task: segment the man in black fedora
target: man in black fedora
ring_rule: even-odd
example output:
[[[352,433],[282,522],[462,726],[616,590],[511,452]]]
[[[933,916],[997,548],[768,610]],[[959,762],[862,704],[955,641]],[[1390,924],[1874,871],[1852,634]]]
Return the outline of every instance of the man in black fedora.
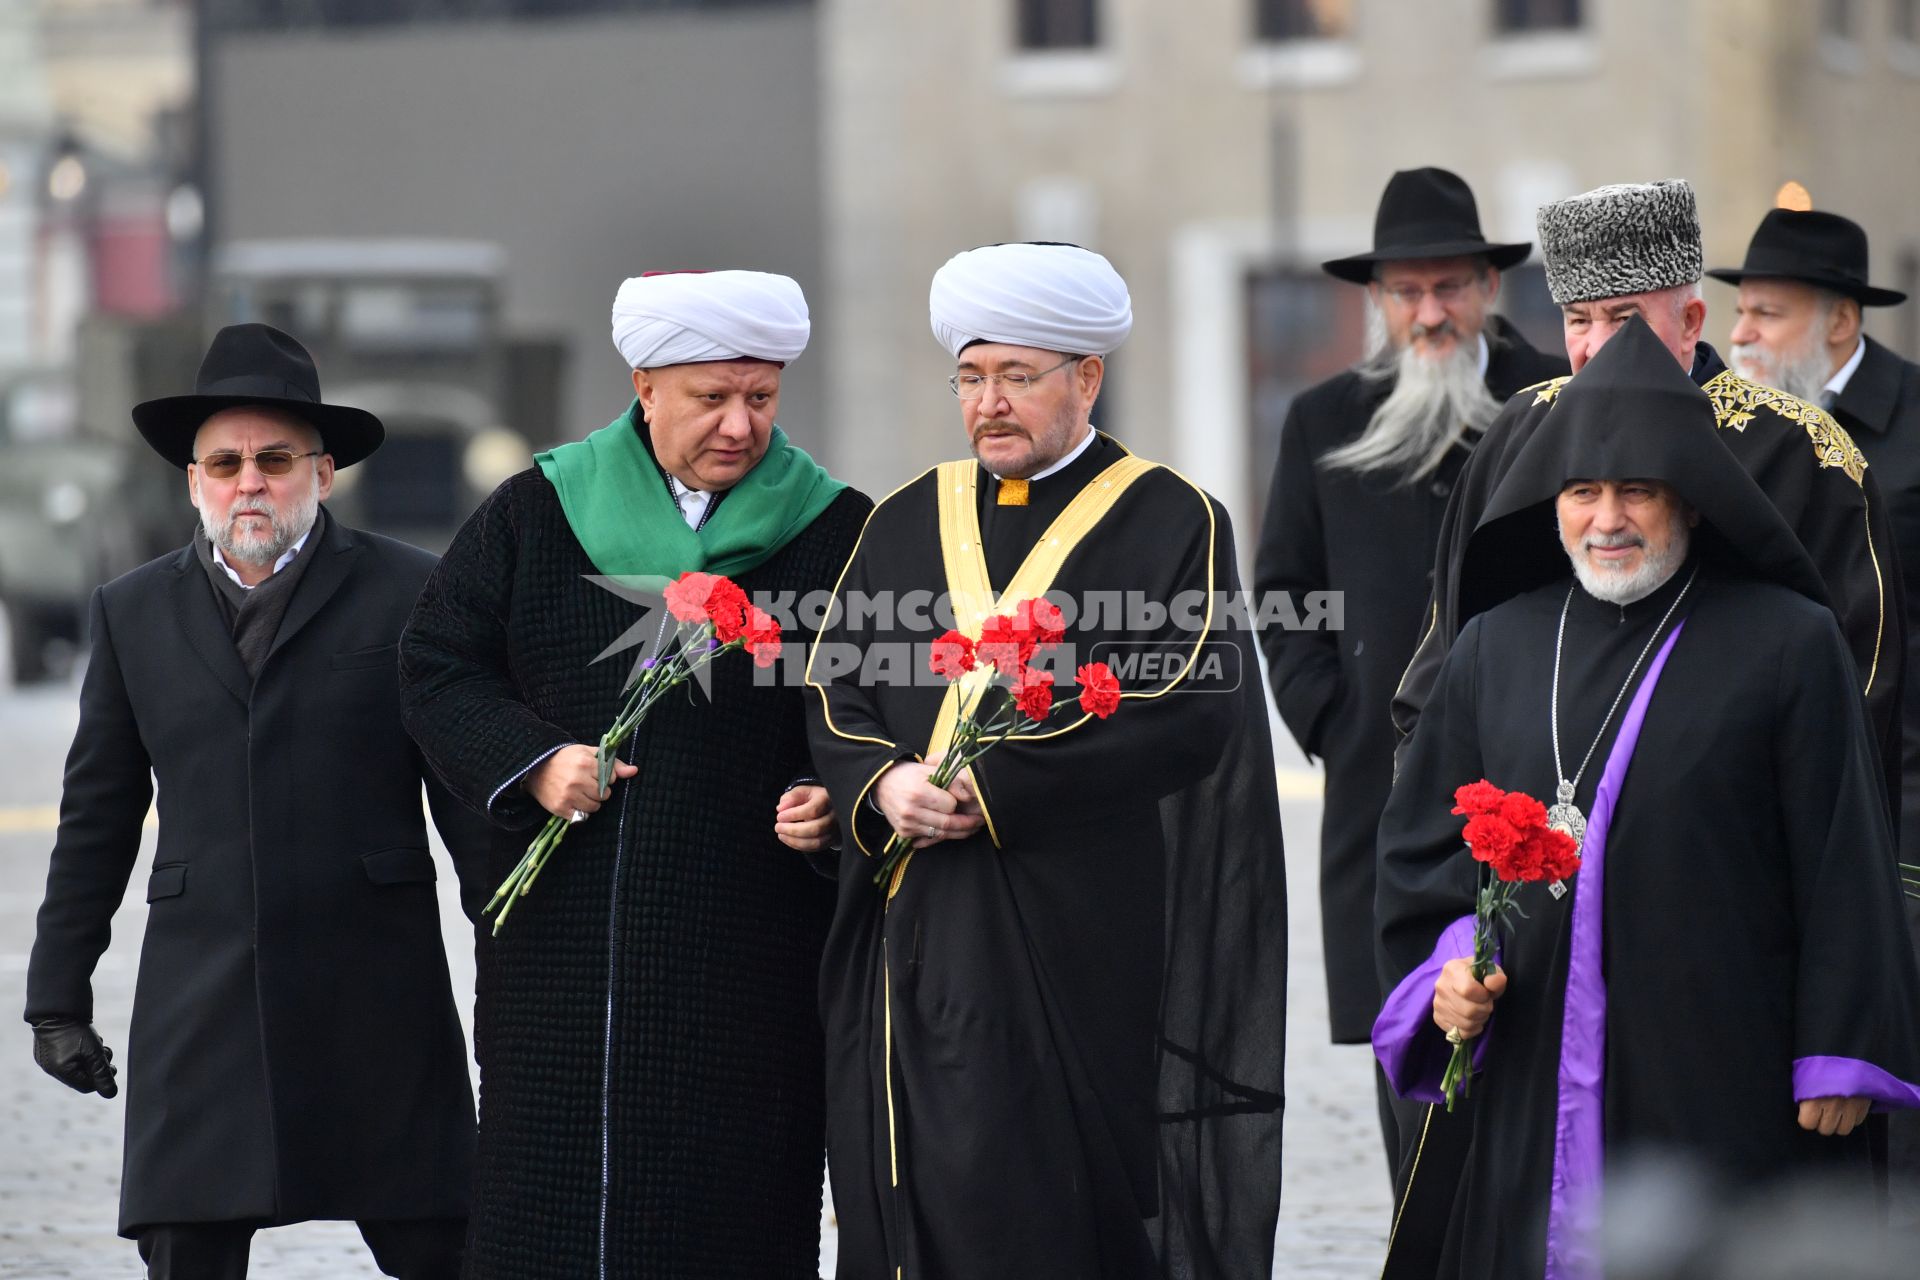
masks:
[[[1568,372],[1566,360],[1535,351],[1507,321],[1491,314],[1503,270],[1526,260],[1531,245],[1490,243],[1482,235],[1473,194],[1463,179],[1441,168],[1394,173],[1378,206],[1373,251],[1327,262],[1324,271],[1367,290],[1370,342],[1363,361],[1298,395],[1285,418],[1257,559],[1256,588],[1263,592],[1343,591],[1345,631],[1266,629],[1261,633],[1279,711],[1304,751],[1325,760],[1327,773],[1320,888],[1332,1039],[1337,1043],[1366,1043],[1381,1000],[1373,949],[1374,834],[1391,782],[1394,739],[1387,704],[1418,638],[1435,540],[1448,495],[1471,449],[1506,397],[1521,387]],[[1378,1104],[1391,1167],[1400,1142],[1389,1093],[1382,1085]]]
[[[117,1068],[94,1028],[91,978],[139,855],[143,824],[158,783],[160,827],[146,886],[147,920],[128,1041],[126,1141],[119,1221],[155,1277],[243,1277],[255,1229],[309,1219],[355,1219],[384,1274],[425,1279],[459,1274],[475,1128],[466,1054],[443,952],[421,796],[423,782],[472,908],[485,846],[484,825],[447,797],[402,729],[396,641],[435,558],[414,548],[340,525],[323,508],[335,471],[373,453],[385,433],[372,414],[323,402],[311,358],[292,337],[261,324],[224,328],[212,341],[192,394],[146,402],[132,412],[142,436],[185,474],[200,521],[191,544],[98,588],[91,603],[92,650],[26,986],[36,1063],[71,1089],[114,1097]]]
[[[1848,433],[1869,462],[1890,512],[1904,580],[1907,609],[1907,678],[1903,694],[1899,831],[1902,862],[1920,865],[1920,680],[1914,676],[1920,625],[1920,367],[1864,334],[1862,308],[1897,306],[1907,295],[1869,283],[1869,243],[1863,227],[1831,211],[1769,209],[1752,238],[1742,267],[1711,269],[1705,274],[1739,287],[1728,361],[1739,375],[1822,405]],[[1899,1114],[1889,1124],[1895,1177],[1895,1208],[1905,1232],[1920,1240],[1920,1116]],[[1909,901],[1909,919],[1920,923],[1920,909]]]

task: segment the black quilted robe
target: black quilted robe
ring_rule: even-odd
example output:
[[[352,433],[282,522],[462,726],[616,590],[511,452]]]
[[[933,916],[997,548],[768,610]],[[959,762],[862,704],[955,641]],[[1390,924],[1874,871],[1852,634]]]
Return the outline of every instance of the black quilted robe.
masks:
[[[816,1277],[823,1154],[823,1051],[815,995],[819,958],[833,903],[833,887],[772,833],[776,799],[794,778],[811,773],[796,663],[777,686],[755,685],[748,656],[733,652],[713,663],[712,698],[665,699],[621,752],[640,772],[567,838],[497,939],[480,929],[475,1047],[481,1068],[480,1133],[467,1271],[475,1277]],[[504,878],[545,816],[517,780],[562,744],[595,742],[614,716],[633,653],[592,660],[641,618],[641,607],[587,580],[597,572],[568,526],[554,488],[536,469],[507,480],[467,522],[426,587],[401,646],[406,725],[449,788],[493,820],[492,879]],[[831,589],[872,504],[850,489],[772,559],[735,579],[753,595]]]

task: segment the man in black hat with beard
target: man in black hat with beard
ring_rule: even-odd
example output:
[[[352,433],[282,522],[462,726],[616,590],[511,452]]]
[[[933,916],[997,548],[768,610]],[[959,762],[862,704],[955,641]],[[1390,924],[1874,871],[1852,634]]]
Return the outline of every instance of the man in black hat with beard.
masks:
[[[244,1277],[254,1230],[309,1219],[355,1219],[384,1274],[426,1280],[459,1274],[475,1127],[466,1052],[449,984],[420,795],[423,782],[470,907],[483,895],[484,823],[449,800],[400,723],[396,641],[435,559],[421,550],[338,524],[323,508],[335,471],[373,453],[385,432],[372,414],[323,402],[311,358],[292,337],[262,324],[226,327],[212,341],[193,394],[146,402],[132,412],[147,443],[184,471],[201,521],[191,544],[97,589],[91,605],[92,648],[27,982],[36,1063],[71,1089],[114,1097],[117,1068],[94,1028],[91,977],[134,868],[156,782],[161,814],[129,1040],[126,1144],[118,1230],[136,1241],[152,1277]]]
[[[1373,956],[1374,836],[1391,778],[1394,737],[1388,712],[1392,692],[1414,649],[1431,580],[1427,571],[1449,493],[1479,436],[1515,390],[1569,372],[1566,359],[1537,351],[1506,321],[1491,314],[1503,270],[1526,260],[1531,245],[1488,243],[1481,233],[1474,196],[1464,180],[1441,168],[1395,172],[1378,206],[1373,251],[1322,264],[1329,275],[1367,288],[1370,350],[1362,362],[1301,393],[1291,404],[1283,428],[1256,563],[1256,591],[1288,593],[1297,602],[1310,592],[1343,592],[1345,631],[1266,628],[1261,632],[1280,714],[1305,752],[1327,762],[1320,889],[1332,1040],[1343,1045],[1365,1043],[1380,1001]],[[1391,1094],[1379,1084],[1380,1119],[1391,1167],[1401,1144]]]
[[[1868,283],[1869,245],[1865,230],[1851,220],[1828,211],[1770,209],[1753,236],[1742,267],[1709,270],[1706,274],[1740,289],[1728,360],[1738,375],[1824,406],[1848,433],[1867,459],[1890,512],[1902,568],[1907,609],[1907,678],[1903,695],[1899,809],[1901,861],[1920,865],[1920,680],[1914,677],[1920,602],[1920,365],[1903,359],[1862,331],[1862,308],[1897,306],[1907,295]],[[1890,1123],[1896,1219],[1909,1234],[1920,1238],[1920,1115],[1902,1114]],[[1920,919],[1920,904],[1908,903],[1910,920]]]
[[[1909,613],[1909,671],[1917,632],[1910,612],[1920,601],[1920,408],[1920,366],[1903,359],[1863,332],[1862,308],[1898,305],[1907,295],[1868,283],[1868,239],[1857,223],[1834,213],[1776,208],[1769,211],[1752,238],[1742,267],[1708,270],[1707,275],[1739,287],[1728,362],[1740,376],[1826,407],[1865,455],[1890,510],[1904,572]],[[1909,677],[1904,708],[1903,850],[1907,861],[1920,861],[1920,680]]]
[[[1637,1156],[1678,1156],[1741,1184],[1822,1173],[1835,1197],[1870,1205],[1874,1193],[1868,1113],[1920,1106],[1920,975],[1907,951],[1891,832],[1856,670],[1804,545],[1721,441],[1714,407],[1645,322],[1633,316],[1557,397],[1553,423],[1520,446],[1469,538],[1459,577],[1461,627],[1405,755],[1380,827],[1379,922],[1385,1004],[1372,1038],[1395,1090],[1436,1104],[1452,1044],[1477,1043],[1470,1151],[1436,1163],[1431,1142],[1412,1173],[1413,1207],[1397,1219],[1386,1275],[1501,1277],[1601,1275],[1592,1232],[1607,1170]],[[1498,968],[1481,983],[1470,975],[1476,892],[1488,880],[1463,842],[1456,790],[1482,780],[1554,806],[1537,815],[1579,841],[1580,867],[1554,882],[1523,884],[1499,938]],[[1431,1179],[1455,1195],[1418,1198]]]

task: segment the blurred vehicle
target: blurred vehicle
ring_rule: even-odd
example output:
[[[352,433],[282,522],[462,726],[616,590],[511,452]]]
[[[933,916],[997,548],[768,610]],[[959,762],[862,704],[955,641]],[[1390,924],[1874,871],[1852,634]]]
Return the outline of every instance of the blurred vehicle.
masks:
[[[532,463],[529,442],[554,436],[565,348],[552,339],[507,337],[501,320],[504,256],[496,245],[459,239],[327,239],[235,241],[214,262],[213,324],[260,321],[295,334],[314,356],[328,399],[368,409],[385,422],[388,440],[372,458],[338,474],[330,506],[348,523],[441,552],[472,509],[501,480]]]
[[[0,375],[0,612],[14,679],[27,681],[64,673],[84,641],[85,603],[94,586],[185,543],[195,526],[181,473],[144,446],[130,424],[133,403],[187,390],[211,333],[224,324],[261,320],[295,334],[314,356],[328,400],[365,407],[385,422],[387,441],[373,457],[338,474],[329,507],[347,522],[441,552],[474,506],[503,479],[531,464],[530,442],[557,440],[565,347],[559,339],[505,334],[502,318],[504,259],[496,245],[459,240],[310,239],[235,241],[215,258],[207,308],[151,320],[92,313],[80,322],[73,369],[28,369]]]
[[[134,518],[122,499],[132,459],[127,449],[106,443],[82,430],[76,388],[70,369],[30,369],[14,371],[0,382],[0,610],[4,610],[13,679],[24,682],[65,673],[81,640],[86,600],[95,585],[138,559],[138,538]]]

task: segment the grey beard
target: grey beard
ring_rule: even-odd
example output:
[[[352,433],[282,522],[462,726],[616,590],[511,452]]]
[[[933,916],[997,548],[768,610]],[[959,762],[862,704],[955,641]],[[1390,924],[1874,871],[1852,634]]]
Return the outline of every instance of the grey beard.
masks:
[[[1686,561],[1690,544],[1690,530],[1683,516],[1676,513],[1671,526],[1665,552],[1657,554],[1647,546],[1641,565],[1631,572],[1594,567],[1584,554],[1570,551],[1568,555],[1579,583],[1588,594],[1601,601],[1621,606],[1631,604],[1652,594],[1663,586]]]
[[[1734,370],[1739,376],[1816,404],[1832,374],[1831,359],[1817,328],[1811,328],[1807,339],[1799,350],[1784,352],[1775,358],[1756,344],[1737,344],[1730,348],[1729,358]]]
[[[1356,368],[1361,377],[1374,383],[1392,379],[1392,390],[1376,409],[1363,433],[1351,442],[1327,453],[1322,460],[1329,466],[1361,473],[1399,472],[1398,484],[1411,484],[1433,473],[1456,444],[1482,435],[1499,411],[1499,402],[1489,393],[1480,370],[1477,335],[1467,335],[1446,358],[1437,361],[1421,356],[1411,344],[1397,351],[1383,342]]]
[[[242,541],[232,517],[217,526],[210,512],[203,506],[200,513],[203,532],[226,560],[256,566],[271,566],[300,538],[310,530],[317,516],[318,504],[318,477],[314,476],[312,485],[305,494],[290,501],[286,509],[261,501],[255,503],[264,509],[270,520],[270,531],[265,539],[248,538]]]

